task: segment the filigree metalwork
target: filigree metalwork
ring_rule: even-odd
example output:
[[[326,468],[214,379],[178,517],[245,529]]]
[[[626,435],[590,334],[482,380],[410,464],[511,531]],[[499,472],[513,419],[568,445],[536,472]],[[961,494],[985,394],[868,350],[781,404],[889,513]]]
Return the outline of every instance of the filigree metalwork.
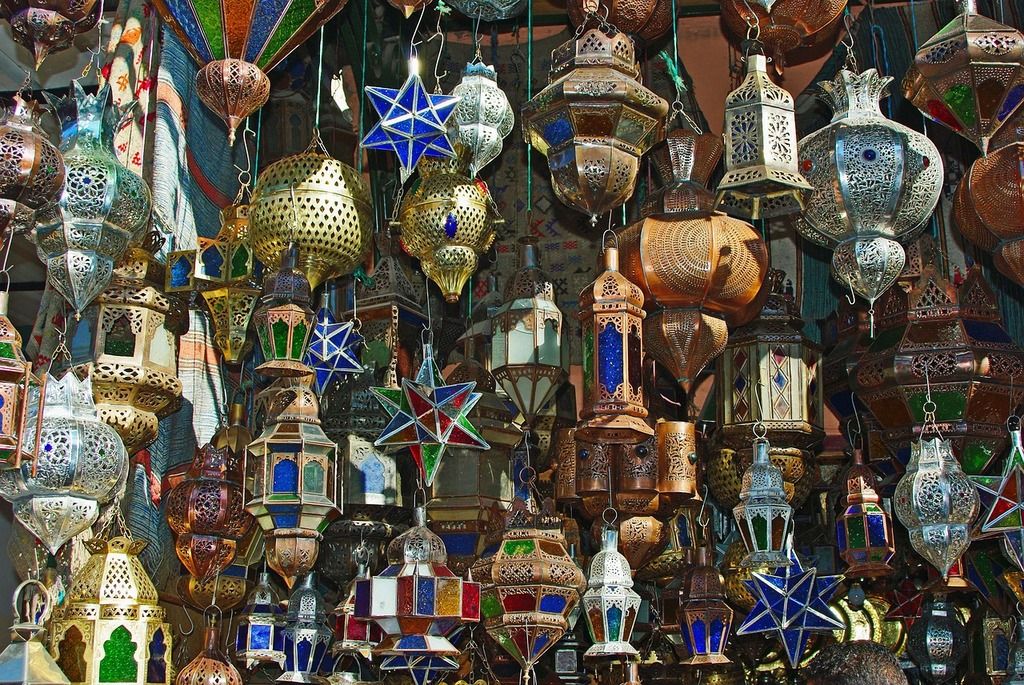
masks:
[[[494,68],[479,62],[471,62],[466,66],[461,80],[452,91],[452,95],[460,97],[449,122],[449,135],[454,142],[459,142],[469,150],[470,156],[468,167],[470,176],[476,177],[480,170],[496,158],[501,152],[504,139],[511,133],[514,123],[514,113],[506,95],[497,85],[497,77]],[[489,3],[479,2],[478,6],[484,6]]]

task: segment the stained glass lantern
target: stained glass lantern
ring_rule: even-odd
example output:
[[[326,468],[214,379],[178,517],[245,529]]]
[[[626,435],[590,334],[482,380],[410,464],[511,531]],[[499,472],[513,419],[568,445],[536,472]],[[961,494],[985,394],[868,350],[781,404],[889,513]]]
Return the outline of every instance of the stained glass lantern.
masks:
[[[845,476],[845,507],[837,517],[836,532],[840,557],[849,565],[844,574],[852,578],[871,578],[890,575],[894,572],[890,563],[895,554],[895,538],[890,514],[881,506],[881,497],[877,491],[876,476],[873,470],[865,464],[862,451],[854,447],[851,466]]]
[[[460,98],[453,111],[449,124],[449,134],[453,142],[461,142],[470,153],[468,168],[470,177],[476,177],[481,169],[495,159],[501,152],[504,140],[512,131],[514,124],[514,113],[506,95],[497,85],[497,77],[495,69],[478,60],[466,65],[461,81],[453,89],[452,94]],[[460,0],[466,4],[475,4],[482,9],[492,4],[478,0]],[[514,0],[515,4],[522,4],[521,0]],[[471,18],[476,18],[476,14],[469,14]]]
[[[651,44],[669,31],[673,22],[672,12],[673,6],[670,0],[608,0],[599,3],[592,0],[572,0],[565,5],[570,21],[576,28],[585,23],[596,13],[600,14],[601,18],[619,30],[646,44]]]
[[[28,442],[25,435],[30,405],[41,398],[40,388],[42,380],[32,372],[32,366],[23,353],[21,335],[8,317],[9,293],[3,290],[0,294],[0,468],[17,468],[23,459],[29,462],[34,460],[38,447],[36,441]],[[35,435],[39,435],[39,422],[42,418],[42,411],[34,411],[36,419]]]
[[[251,498],[245,509],[255,517],[264,533],[267,562],[291,587],[299,576],[307,574],[316,561],[322,532],[339,512],[337,505],[336,446],[325,435],[320,425],[318,399],[309,386],[311,381],[309,376],[299,379],[280,379],[262,433],[249,447],[249,455],[255,475]]]
[[[968,645],[967,632],[959,617],[955,608],[944,595],[936,595],[926,599],[922,606],[921,615],[908,630],[906,651],[917,666],[921,677],[928,682],[938,684],[949,682],[955,678],[958,665],[966,654]]]
[[[792,529],[792,508],[786,501],[782,472],[769,460],[769,442],[761,436],[753,441],[754,461],[744,474],[740,495],[740,502],[733,510],[740,534],[748,553],[740,564],[745,567],[765,566],[784,567],[789,565],[786,549]]]
[[[793,97],[784,89],[774,84],[768,76],[766,55],[751,52],[746,58],[746,75],[739,87],[728,95],[726,101],[724,133],[725,147],[725,173],[718,185],[717,203],[719,208],[730,214],[746,218],[771,218],[792,214],[801,210],[806,196],[811,187],[800,173],[797,164],[797,143]]]
[[[60,147],[63,154],[66,176],[64,190],[59,201],[60,211],[44,217],[34,230],[33,237],[40,259],[46,263],[49,283],[80,313],[108,285],[115,267],[132,238],[140,239],[147,225],[151,206],[151,193],[144,180],[119,162],[113,150],[113,136],[117,126],[114,109],[107,106],[111,87],[106,85],[95,95],[87,95],[78,81],[72,81],[72,94],[64,98],[49,98],[62,126]]]
[[[294,589],[288,601],[288,607],[283,634],[284,640],[285,662],[282,675],[278,678],[278,682],[320,683],[324,680],[317,675],[323,668],[333,633],[327,624],[327,610],[323,598],[316,587],[314,571],[306,574]]]
[[[679,615],[682,640],[690,656],[681,663],[689,665],[706,665],[727,663],[731,662],[724,654],[733,620],[733,611],[726,602],[722,577],[713,562],[713,546],[709,544],[697,550],[694,568],[684,579],[679,594]]]
[[[336,641],[332,647],[332,654],[336,656],[350,654],[358,654],[366,658],[370,657],[371,650],[379,644],[383,638],[383,633],[378,625],[372,621],[357,618],[355,614],[355,583],[353,582],[341,603],[334,609],[335,621],[335,635]],[[352,555],[358,567],[355,578],[365,580],[370,578],[369,571],[370,551],[366,545],[360,544]]]
[[[45,385],[44,401],[41,408],[43,415],[37,435],[35,405],[30,406],[26,438],[31,444],[38,440],[40,447],[34,462],[23,461],[18,469],[0,470],[0,492],[13,506],[15,516],[54,554],[66,542],[92,525],[99,516],[100,506],[110,501],[123,491],[128,473],[128,457],[121,439],[113,429],[98,419],[90,380],[80,381],[72,371],[59,379],[49,378]]]
[[[325,286],[328,293],[315,314],[315,323],[311,334],[306,356],[304,362],[314,371],[314,388],[321,397],[329,386],[349,374],[357,374],[363,371],[359,356],[364,341],[358,330],[360,324],[356,321],[339,321],[329,303],[330,293],[336,285],[332,282]]]
[[[1022,621],[1018,620],[1016,627],[1016,640],[1012,645],[1009,652],[1005,679],[1003,681],[1003,685],[1024,685],[1024,626]]]
[[[213,618],[209,618],[203,634],[203,646],[199,653],[179,672],[175,679],[175,685],[243,685],[244,681],[236,667],[230,663],[220,646],[220,629]]]
[[[311,294],[310,283],[302,272],[296,268],[298,261],[298,248],[294,243],[281,253],[279,269],[266,277],[258,306],[251,316],[259,341],[264,361],[256,370],[270,377],[300,377],[311,373],[310,369],[304,362],[314,322],[314,311],[310,308]]]
[[[51,624],[51,654],[73,685],[98,685],[103,682],[139,685],[169,685],[173,682],[171,658],[174,635],[165,619],[165,612],[158,602],[158,593],[137,556],[147,542],[114,536],[110,539],[92,538],[84,543],[91,556],[72,577],[71,585],[63,605],[56,611]]]
[[[74,38],[93,29],[99,20],[103,9],[103,3],[96,0],[5,0],[0,6],[0,15],[10,22],[14,40],[33,53],[35,69],[38,71],[47,55],[73,47]]]
[[[453,0],[450,4],[467,17],[473,19],[479,19],[486,22],[492,22],[508,20],[520,16],[525,10],[528,3],[524,0]]]
[[[724,0],[720,8],[724,25],[735,39],[743,39],[753,26],[755,35],[766,47],[776,63],[776,68],[780,70],[785,61],[785,54],[804,44],[812,42],[817,34],[833,26],[847,5],[847,0],[748,0]]]
[[[627,657],[637,656],[639,652],[630,643],[641,599],[633,587],[632,571],[627,560],[618,550],[618,529],[609,526],[605,529],[602,548],[592,559],[587,584],[588,588],[582,598],[581,602],[592,644],[584,653],[584,658]]]
[[[41,113],[37,103],[17,95],[14,99],[13,105],[4,112],[5,116],[0,128],[0,143],[6,153],[0,167],[0,196],[3,221],[0,225],[0,231],[5,232],[11,226],[18,232],[30,230],[35,216],[34,211],[58,201],[65,179],[65,168],[61,153],[48,139],[40,124]]]
[[[45,625],[49,619],[54,602],[51,592],[44,584],[37,580],[26,580],[15,589],[12,605],[14,609],[14,622],[11,627],[10,642],[0,654],[0,685],[69,685],[70,681],[48,653],[44,640],[46,632]],[[21,614],[21,601],[24,589],[30,585],[35,585],[42,605],[37,618],[28,612],[23,621]]]
[[[972,482],[962,471],[953,454],[949,441],[938,437],[915,441],[911,447],[911,456],[904,475],[897,484],[894,496],[894,508],[896,516],[907,529],[913,549],[941,572],[944,578],[970,544],[970,526],[979,509],[979,496]]]
[[[1021,501],[1024,482],[1024,447],[1021,440],[1020,420],[1012,420],[1008,423],[1010,439],[1010,450],[999,476],[972,476],[971,480],[977,485],[981,503],[980,530],[981,535],[998,535],[1004,555],[1019,569],[1024,571],[1024,521],[1021,516],[1024,505]]]
[[[624,203],[633,194],[641,156],[663,137],[663,120],[668,113],[668,103],[640,83],[633,41],[624,33],[607,34],[598,27],[586,31],[553,50],[549,84],[523,107],[524,130],[529,143],[547,157],[555,195],[565,204],[588,215],[593,226],[599,216]]]
[[[644,297],[642,291],[619,271],[619,254],[617,246],[604,246],[602,257],[603,272],[580,293],[578,318],[581,323],[583,342],[584,405],[581,412],[581,421],[577,428],[577,439],[592,442],[633,444],[644,441],[655,432],[645,420],[647,416],[643,388],[643,334],[642,330]]]
[[[235,658],[244,664],[247,669],[252,669],[257,666],[274,663],[280,668],[284,668],[285,655],[284,650],[284,616],[277,593],[270,582],[269,574],[265,571],[260,573],[256,585],[250,593],[239,617],[235,643]]]
[[[154,233],[145,245],[129,247],[115,268],[109,282],[76,322],[71,343],[72,363],[90,368],[93,393],[99,417],[117,431],[130,455],[149,445],[157,438],[158,420],[177,410],[183,386],[177,376],[177,336],[187,324],[184,308],[178,300],[164,294],[160,288],[164,280],[163,268],[152,253],[158,246]]]
[[[518,268],[506,285],[502,302],[491,319],[492,335],[490,354],[490,368],[496,380],[523,416],[528,427],[532,425],[543,408],[550,402],[566,375],[564,368],[564,315],[555,302],[555,285],[541,269],[538,241],[533,237],[523,237],[518,240]]]

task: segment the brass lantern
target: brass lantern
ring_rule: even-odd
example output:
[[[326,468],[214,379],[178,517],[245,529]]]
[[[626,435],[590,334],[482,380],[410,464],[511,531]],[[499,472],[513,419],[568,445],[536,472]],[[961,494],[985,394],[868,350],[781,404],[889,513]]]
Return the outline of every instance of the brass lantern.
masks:
[[[725,173],[718,185],[717,205],[725,212],[747,218],[772,218],[795,213],[803,208],[805,195],[812,188],[797,168],[797,144],[793,96],[772,82],[767,73],[767,57],[752,51],[746,58],[746,75],[739,87],[728,95],[726,101],[724,133],[725,147]]]
[[[876,490],[876,477],[874,471],[864,463],[863,454],[860,449],[854,448],[851,466],[845,476],[846,488],[845,507],[837,517],[836,526],[839,555],[849,565],[845,573],[848,577],[874,577],[890,575],[894,572],[890,562],[895,554],[895,538],[890,514],[881,506],[881,498]]]
[[[96,0],[5,0],[0,6],[0,15],[10,22],[14,40],[33,53],[35,69],[38,71],[46,57],[52,53],[62,51],[72,47],[75,38],[93,29],[101,18],[103,3]]]
[[[501,152],[504,140],[512,131],[514,124],[514,113],[506,95],[498,86],[496,71],[478,59],[466,65],[461,81],[452,91],[452,95],[461,97],[451,114],[450,133],[452,140],[461,142],[467,149],[470,155],[468,166],[469,176],[476,177],[481,169],[496,158]],[[468,14],[471,18],[476,18],[476,14]]]
[[[748,0],[723,0],[721,7],[722,20],[732,37],[743,39],[753,26],[756,38],[764,44],[774,59],[778,70],[785,62],[785,54],[808,42],[818,33],[833,25],[847,5],[847,0]]]
[[[204,629],[202,649],[178,674],[175,680],[175,685],[243,685],[243,679],[235,666],[230,663],[220,647],[220,629],[214,620],[210,619]]]
[[[588,587],[582,598],[581,603],[593,645],[583,654],[585,658],[638,656],[639,652],[630,643],[641,599],[633,588],[632,571],[627,560],[618,550],[618,529],[609,526],[605,529],[602,548],[592,559],[587,583]]]
[[[252,315],[264,361],[256,370],[265,375],[275,377],[299,377],[313,373],[304,362],[308,344],[313,329],[314,311],[310,308],[311,294],[310,283],[302,272],[297,269],[298,253],[296,244],[292,243],[281,253],[279,269],[266,277],[259,305]]]
[[[505,286],[504,300],[491,319],[492,335],[490,353],[490,367],[495,379],[522,414],[528,427],[532,426],[542,409],[550,402],[566,375],[563,341],[565,332],[564,315],[555,302],[555,285],[541,269],[537,238],[528,236],[518,239],[518,269]]]
[[[9,292],[0,290],[0,468],[17,468],[23,459],[30,462],[34,460],[38,446],[36,441],[27,441],[25,435],[30,404],[39,402],[42,397],[41,386],[42,380],[32,372],[32,362],[27,361],[23,352],[21,335],[8,317]],[[39,423],[43,417],[42,412],[36,410],[36,435],[39,435]]]
[[[726,602],[722,578],[718,570],[713,563],[713,546],[709,545],[698,549],[694,568],[684,580],[679,593],[679,615],[682,640],[691,657],[681,663],[689,665],[704,665],[730,663],[724,652],[729,637],[733,618],[733,611]]]
[[[34,211],[57,201],[65,180],[65,168],[61,153],[48,139],[40,124],[40,110],[36,102],[16,95],[12,106],[4,112],[5,116],[0,128],[0,140],[6,152],[0,166],[0,197],[3,201],[2,207],[4,220],[0,225],[3,233],[11,226],[17,231],[25,231],[32,227]]]
[[[754,461],[744,474],[739,504],[732,510],[739,527],[740,535],[749,554],[740,562],[743,567],[768,566],[779,568],[789,566],[791,562],[787,555],[786,549],[792,529],[793,508],[786,502],[781,471],[769,460],[769,443],[761,434],[754,441]]]
[[[329,156],[317,135],[305,152],[286,157],[268,166],[260,173],[250,206],[249,233],[255,255],[264,264],[274,264],[290,243],[295,243],[299,251],[299,267],[314,290],[325,280],[350,273],[363,257],[370,245],[372,226],[372,211],[368,188],[353,168]]]
[[[171,685],[173,669],[171,658],[174,637],[158,599],[157,591],[137,556],[147,543],[122,537],[108,539],[94,538],[84,543],[91,555],[82,567],[73,575],[70,589],[64,603],[55,613],[51,626],[51,654],[73,685],[98,685],[102,682],[141,685]]]
[[[644,201],[642,212],[643,216],[670,219],[689,219],[707,217],[714,215],[715,194],[707,188],[707,184],[721,157],[723,147],[721,137],[710,133],[700,133],[689,128],[678,128],[667,132],[664,142],[652,148],[650,157],[662,185],[654,189]]]
[[[673,21],[672,10],[674,6],[670,0],[643,0],[639,2],[627,0],[606,0],[599,2],[592,0],[570,0],[566,5],[570,21],[575,26],[580,27],[595,11],[604,20],[619,30],[646,44],[651,44],[669,31]]]
[[[644,294],[620,272],[617,246],[605,246],[603,252],[603,271],[579,296],[580,310],[578,314],[583,334],[583,348],[584,406],[581,412],[581,421],[577,428],[577,439],[593,442],[632,444],[646,440],[655,432],[646,421],[642,374],[643,356],[643,335],[642,330]]]
[[[255,475],[251,498],[245,509],[255,517],[265,534],[267,564],[284,578],[290,588],[298,577],[308,572],[316,561],[322,532],[339,512],[337,505],[336,446],[325,435],[320,425],[318,399],[310,388],[311,378],[307,376],[300,379],[280,379],[274,383],[278,389],[273,397],[263,433],[250,444],[248,452]]]
[[[639,170],[640,157],[662,138],[663,120],[668,113],[668,103],[639,82],[640,71],[636,62],[634,42],[624,33],[608,34],[598,28],[587,30],[553,50],[549,84],[523,107],[524,130],[529,143],[547,157],[555,195],[565,204],[588,215],[593,226],[599,216],[622,204],[632,195]]]
[[[43,583],[37,580],[28,580],[21,583],[15,590],[12,605],[14,609],[14,622],[11,627],[10,642],[0,654],[0,685],[69,685],[70,681],[53,660],[47,650],[44,640],[46,632],[45,625],[49,619],[54,602],[51,592]],[[22,606],[21,602],[23,590],[30,585],[35,585],[42,604],[38,617],[28,611],[24,621],[21,615]]]
[[[927,116],[974,143],[985,156],[988,152],[990,139],[1006,120],[1010,118],[1024,100],[1024,36],[1021,32],[979,14],[976,0],[957,0],[958,16],[921,45],[910,68],[905,75],[902,88],[907,98]]]

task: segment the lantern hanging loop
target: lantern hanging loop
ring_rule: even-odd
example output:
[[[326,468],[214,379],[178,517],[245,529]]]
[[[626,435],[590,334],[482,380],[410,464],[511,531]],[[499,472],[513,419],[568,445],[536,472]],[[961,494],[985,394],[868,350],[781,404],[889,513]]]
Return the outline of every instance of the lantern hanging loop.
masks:
[[[214,580],[214,584],[213,597],[210,605],[204,608],[202,615],[209,625],[216,625],[223,621],[223,612],[221,608],[216,605],[216,591],[219,584],[219,575],[218,573]]]
[[[616,509],[611,506],[607,506],[602,513],[602,519],[607,528],[612,528],[616,522],[618,515]]]
[[[34,617],[31,610],[26,611],[25,621],[34,623],[41,626],[46,624],[49,619],[53,606],[53,597],[46,585],[36,578],[29,578],[19,584],[13,594],[12,601],[13,625],[23,624],[21,609],[23,605],[21,598],[23,591],[29,586],[36,586],[39,593],[37,596],[42,597],[39,618]]]
[[[707,505],[709,493],[709,487],[705,481],[703,488],[703,495],[700,509],[697,518],[697,523],[705,530],[707,530],[711,521],[711,517],[707,510]]]
[[[610,226],[611,222],[611,213],[609,213],[609,228],[603,232],[601,241],[602,251],[603,252],[608,249],[607,240],[610,236],[612,240],[611,247],[618,251],[619,247],[618,235],[614,232]]]
[[[476,17],[474,18],[473,31],[474,56],[471,63],[483,63],[481,46],[482,40],[479,30],[482,17],[483,6],[482,4],[477,7]]]
[[[926,394],[922,409],[924,420],[921,430],[921,435],[922,439],[930,428],[939,439],[943,439],[936,422],[936,417],[937,405],[933,400],[931,392],[930,379],[928,367],[925,366],[924,373],[926,388]]]
[[[744,61],[749,55],[750,44],[759,42],[760,30],[759,21],[758,17],[749,4],[748,0],[743,0],[745,6],[747,10],[745,21],[747,25],[746,38],[746,44],[744,52]]]
[[[844,67],[848,70],[859,74],[859,70],[854,51],[854,47],[853,18],[848,5],[844,12],[843,19],[845,34],[840,42],[846,49],[847,52]]]

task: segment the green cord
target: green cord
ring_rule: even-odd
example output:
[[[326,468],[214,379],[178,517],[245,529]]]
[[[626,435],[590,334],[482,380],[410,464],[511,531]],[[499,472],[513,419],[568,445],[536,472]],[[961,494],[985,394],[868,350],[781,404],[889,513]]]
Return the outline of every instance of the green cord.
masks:
[[[533,0],[528,0],[527,5],[527,24],[528,34],[526,76],[526,95],[528,101],[532,99],[533,27]],[[533,207],[532,196],[532,144],[527,141],[527,154],[526,163],[527,183],[526,202],[528,217]],[[531,227],[527,225],[526,234],[528,235]]]
[[[365,110],[364,106],[365,98],[366,76],[367,48],[368,12],[368,0],[363,0],[362,7],[363,20],[362,31],[362,39],[363,50],[360,68],[359,99],[359,126],[358,139],[361,144],[363,137],[364,116]],[[363,154],[361,148],[357,148],[356,153],[357,171],[361,176],[363,169]]]
[[[317,81],[315,111],[315,121],[314,128],[319,131],[320,123],[321,95],[323,71],[324,40],[325,36],[325,25],[320,27]]]

